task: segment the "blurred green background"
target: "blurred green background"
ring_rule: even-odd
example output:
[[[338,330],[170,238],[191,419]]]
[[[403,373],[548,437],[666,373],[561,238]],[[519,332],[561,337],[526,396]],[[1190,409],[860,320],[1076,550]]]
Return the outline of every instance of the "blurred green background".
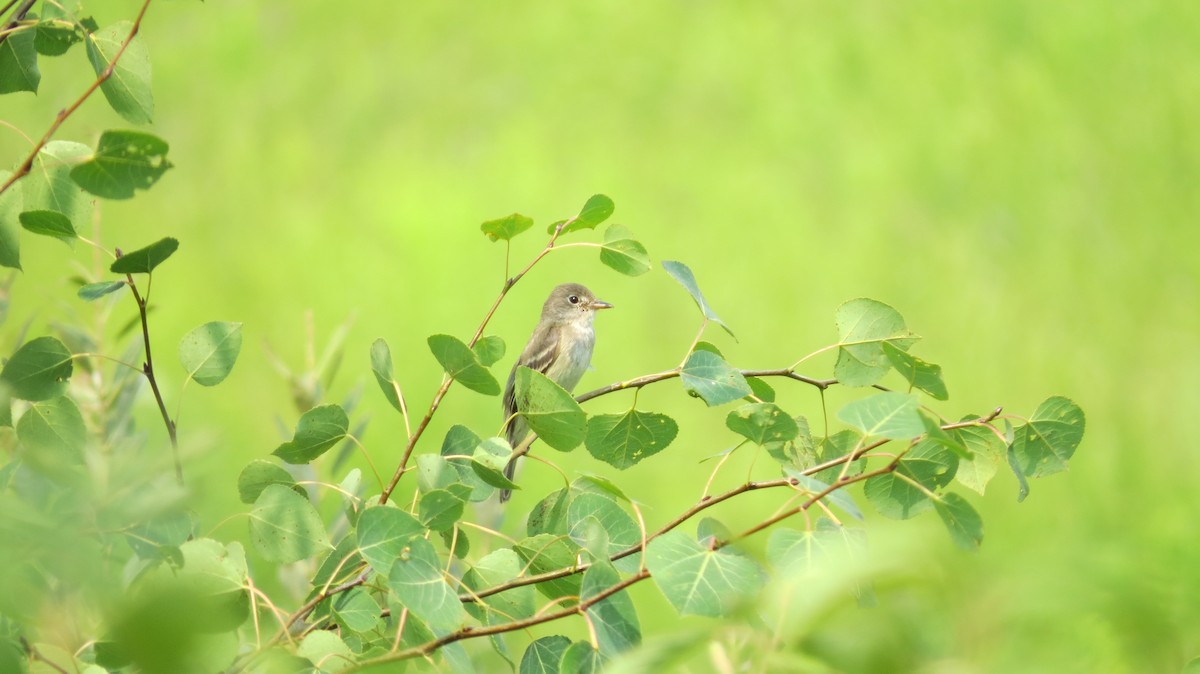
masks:
[[[1200,403],[1200,189],[1200,5],[1193,2],[975,2],[351,3],[213,1],[153,3],[142,30],[154,63],[157,133],[170,142],[174,167],[149,193],[102,205],[102,240],[129,250],[168,234],[182,240],[179,254],[154,277],[154,343],[170,366],[179,336],[208,319],[245,321],[246,345],[231,380],[216,390],[186,389],[180,428],[205,531],[225,540],[246,536],[237,496],[233,481],[247,460],[268,454],[297,416],[261,345],[298,367],[304,362],[308,311],[319,343],[353,314],[333,401],[364,382],[365,445],[387,474],[398,458],[404,428],[369,380],[367,349],[376,336],[389,339],[409,405],[423,410],[441,378],[423,340],[436,331],[468,338],[504,280],[504,249],[479,234],[479,222],[519,210],[539,225],[512,245],[515,266],[539,251],[545,225],[572,214],[596,191],[613,197],[618,221],[638,235],[654,258],[686,261],[739,342],[714,329],[707,334],[739,367],[781,367],[836,339],[832,312],[845,300],[865,295],[892,304],[924,338],[914,353],[944,367],[952,400],[938,408],[949,417],[1004,408],[1026,416],[1049,394],[1071,396],[1088,413],[1088,431],[1068,473],[1037,481],[1019,506],[1013,478],[1003,471],[984,498],[969,496],[984,518],[987,536],[978,555],[955,550],[937,518],[867,522],[877,555],[904,555],[905,580],[879,588],[878,607],[839,606],[823,617],[801,646],[837,671],[1004,672],[1175,672],[1200,652],[1200,502],[1193,487],[1200,465],[1188,427]],[[488,330],[508,341],[504,373],[527,337],[549,287],[570,280],[584,283],[618,308],[599,317],[597,353],[580,390],[677,365],[700,323],[693,303],[661,269],[632,280],[601,266],[592,250],[553,253],[515,288]],[[684,429],[669,451],[618,476],[655,526],[697,499],[712,466],[697,460],[725,448],[724,411],[709,411],[671,382],[643,391],[638,406],[675,415]],[[24,236],[25,271],[12,287],[10,326],[88,313],[67,281],[61,243]],[[4,97],[2,117],[35,137],[86,83],[90,70],[79,50],[44,65],[43,91]],[[499,427],[499,401],[455,387],[419,449],[434,450],[453,421],[489,434]],[[128,125],[94,99],[56,137],[92,143],[103,129]],[[670,633],[681,624],[653,587],[636,591],[647,635]],[[761,519],[779,500],[762,494],[713,513],[736,530]],[[552,471],[530,464],[514,506],[525,510],[558,482]],[[821,417],[815,392],[781,387],[781,404],[792,413]],[[90,8],[101,25],[133,15],[134,2],[107,0]],[[721,487],[770,470],[747,456],[717,478]],[[569,471],[616,472],[579,451],[553,458]],[[29,146],[3,130],[0,149],[13,164]],[[167,366],[167,398],[173,406],[183,372]],[[588,410],[619,410],[631,399],[610,395]],[[832,360],[813,359],[805,372],[829,377]],[[155,409],[146,395],[143,424],[153,439]],[[75,258],[90,266],[91,252],[78,245]],[[853,395],[832,391],[833,410]]]

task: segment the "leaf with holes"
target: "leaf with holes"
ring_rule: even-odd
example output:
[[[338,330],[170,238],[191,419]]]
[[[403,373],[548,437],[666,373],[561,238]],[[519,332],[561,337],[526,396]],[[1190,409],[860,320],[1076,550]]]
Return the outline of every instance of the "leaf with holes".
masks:
[[[785,442],[795,439],[799,432],[799,427],[794,419],[773,403],[751,403],[740,407],[726,415],[726,427],[760,446],[775,442]]]
[[[1068,398],[1055,396],[1048,399],[1039,405],[1026,424],[1015,428],[1012,450],[1023,473],[1030,477],[1040,477],[1065,470],[1069,460],[1080,443],[1085,429],[1085,417],[1081,408]]]
[[[101,136],[95,151],[89,159],[71,169],[70,176],[81,188],[97,196],[112,199],[132,199],[136,190],[147,190],[172,166],[166,157],[169,147],[165,141],[151,134],[135,131],[106,131]]]
[[[678,432],[678,426],[673,419],[665,415],[632,409],[620,415],[597,415],[588,419],[584,445],[592,456],[621,470],[626,469],[663,450],[673,441]]]

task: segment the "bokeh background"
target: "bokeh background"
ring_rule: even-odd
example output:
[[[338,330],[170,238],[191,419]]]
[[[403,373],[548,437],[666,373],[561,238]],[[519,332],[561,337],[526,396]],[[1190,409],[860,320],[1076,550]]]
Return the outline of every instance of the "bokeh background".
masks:
[[[204,531],[225,540],[247,537],[234,483],[245,462],[270,452],[297,417],[288,385],[271,366],[264,344],[293,367],[304,366],[310,330],[320,346],[348,318],[344,362],[327,395],[337,401],[366,384],[357,414],[371,417],[363,441],[388,474],[402,446],[403,425],[370,382],[367,349],[376,336],[388,338],[409,404],[424,409],[441,375],[423,340],[437,331],[468,338],[503,282],[505,249],[479,234],[479,222],[519,210],[539,224],[511,246],[515,266],[541,250],[545,225],[574,213],[591,193],[605,192],[654,258],[686,261],[738,342],[714,329],[706,335],[742,367],[781,367],[836,339],[832,312],[845,300],[865,295],[894,305],[924,338],[914,353],[944,367],[952,400],[939,408],[949,417],[1004,408],[1027,415],[1049,394],[1073,397],[1088,414],[1087,432],[1068,473],[1035,482],[1024,504],[1003,470],[984,498],[968,495],[985,520],[986,539],[977,555],[958,551],[932,515],[903,523],[868,518],[874,549],[906,571],[880,587],[874,609],[844,601],[827,611],[795,648],[835,671],[1004,672],[1176,672],[1200,652],[1200,504],[1191,417],[1200,407],[1200,189],[1200,4],[1183,1],[1056,3],[1016,0],[881,2],[320,3],[210,0],[153,4],[142,30],[154,63],[157,133],[171,143],[172,168],[156,187],[128,202],[102,203],[101,238],[129,250],[169,234],[181,240],[180,252],[155,275],[155,344],[169,365],[178,337],[205,320],[244,320],[246,341],[237,369],[222,388],[185,390],[180,426]],[[506,373],[554,283],[579,280],[619,308],[600,317],[594,366],[579,390],[675,366],[700,325],[694,304],[661,269],[631,280],[600,265],[593,249],[552,254],[515,288],[488,330],[507,340]],[[638,406],[675,415],[684,427],[674,447],[618,476],[654,525],[696,500],[713,464],[698,460],[725,448],[724,410],[707,410],[671,382],[643,391]],[[90,267],[90,251],[24,236],[25,272],[13,282],[8,330],[87,312],[66,278],[70,257]],[[43,92],[5,96],[2,117],[35,136],[85,84],[90,71],[79,50],[44,65]],[[452,421],[488,434],[499,425],[499,401],[455,387],[420,449],[433,451]],[[57,136],[91,143],[103,129],[127,125],[94,99]],[[636,590],[648,636],[684,628],[652,586]],[[713,513],[736,530],[762,518],[778,501],[760,494]],[[525,510],[559,482],[549,469],[527,466],[515,506]],[[781,402],[792,413],[821,417],[816,393],[780,386]],[[579,451],[554,458],[567,471],[615,472]],[[101,25],[132,15],[132,2],[108,0],[91,8]],[[717,478],[726,486],[770,468],[747,457]],[[0,149],[14,164],[27,145],[3,130]],[[594,411],[619,410],[632,399],[613,396],[594,402]],[[165,367],[169,401],[177,397],[182,372]],[[829,376],[832,360],[806,362],[807,374]],[[145,426],[153,435],[155,409],[145,396]],[[717,666],[701,656],[693,671]],[[851,398],[834,390],[831,407]]]

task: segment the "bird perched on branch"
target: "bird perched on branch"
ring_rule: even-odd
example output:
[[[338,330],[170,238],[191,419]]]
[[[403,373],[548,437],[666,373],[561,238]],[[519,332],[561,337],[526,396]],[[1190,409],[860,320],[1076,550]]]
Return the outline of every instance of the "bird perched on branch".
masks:
[[[543,306],[540,320],[509,375],[503,398],[504,419],[508,419],[518,412],[515,390],[515,381],[518,368],[524,366],[543,374],[570,393],[589,367],[595,339],[593,320],[597,310],[612,308],[611,304],[598,299],[584,285],[569,283],[556,286]],[[528,426],[520,416],[513,417],[506,428],[506,437],[514,449],[528,436]],[[517,460],[515,456],[505,467],[504,474],[511,480],[514,475]],[[506,502],[511,496],[511,490],[500,491],[500,502]]]

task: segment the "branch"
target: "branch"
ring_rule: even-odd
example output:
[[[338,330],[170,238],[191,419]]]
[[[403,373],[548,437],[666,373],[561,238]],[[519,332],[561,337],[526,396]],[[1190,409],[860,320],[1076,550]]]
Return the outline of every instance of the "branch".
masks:
[[[180,485],[184,485],[184,480],[178,446],[176,425],[169,415],[154,372],[147,314],[147,299],[142,297],[137,288],[131,274],[127,274],[126,278],[137,303],[138,307],[144,343],[145,361],[142,371],[148,380],[157,403],[164,423],[167,429],[173,452],[177,479]]]
[[[413,433],[409,437],[394,475],[380,496],[380,505],[386,504],[389,498],[405,471],[409,460],[414,449],[453,382],[453,378],[446,376],[434,397],[428,410]],[[499,294],[484,317],[467,345],[472,348],[481,337],[485,328],[512,287],[531,270],[533,266],[553,250],[557,239],[565,226],[571,222],[573,218],[560,224],[555,230],[543,250],[518,273],[505,281]]]
[[[638,388],[661,381],[681,376],[681,367],[672,370],[659,372],[612,384],[581,394],[575,398],[577,402],[581,403],[603,395],[626,389]],[[788,368],[759,370],[741,369],[736,370],[745,377],[786,377],[809,384],[823,390],[839,382],[835,379],[817,379],[801,375]]]
[[[18,167],[0,187],[0,194],[6,192],[16,181],[29,173],[38,154],[70,115],[74,113],[100,86],[104,82],[112,76],[115,66],[132,40],[138,33],[145,14],[152,0],[145,0],[135,19],[129,34],[122,43],[105,69],[79,97],[69,106],[58,113],[49,128]]]

